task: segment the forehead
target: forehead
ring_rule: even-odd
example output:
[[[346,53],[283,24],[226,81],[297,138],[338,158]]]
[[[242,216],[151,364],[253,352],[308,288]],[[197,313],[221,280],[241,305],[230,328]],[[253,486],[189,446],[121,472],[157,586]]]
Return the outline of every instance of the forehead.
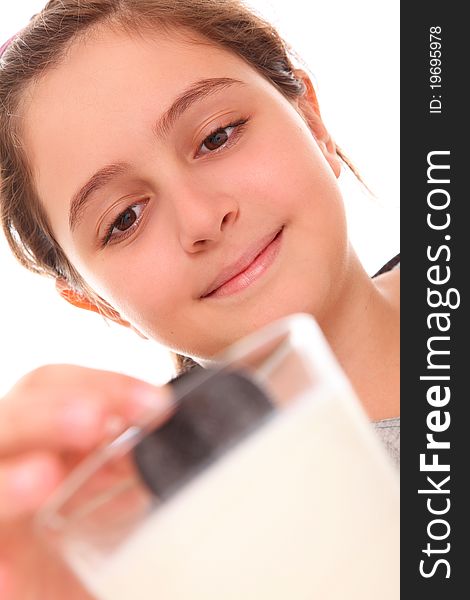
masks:
[[[131,35],[121,32],[101,30],[88,39],[77,42],[73,45],[62,62],[31,87],[25,98],[23,114],[26,134],[33,129],[38,134],[38,124],[46,122],[49,129],[56,127],[61,130],[83,125],[84,117],[101,122],[106,113],[111,117],[120,111],[144,109],[146,100],[156,109],[162,108],[187,85],[198,78],[225,75],[239,76],[244,74],[246,78],[255,74],[241,58],[230,52],[201,39],[197,41],[196,35],[186,36],[181,31],[175,37],[165,33]]]
[[[100,30],[89,37],[73,44],[63,61],[30,88],[23,106],[23,137],[41,197],[51,197],[51,187],[57,186],[57,173],[62,175],[60,185],[64,194],[71,194],[75,190],[67,189],[67,182],[74,182],[74,187],[90,171],[102,165],[103,160],[111,161],[120,157],[112,156],[123,143],[132,144],[132,140],[139,140],[140,129],[148,131],[149,127],[182,90],[198,79],[216,77],[232,77],[248,83],[257,81],[270,85],[239,56],[194,35],[160,33],[131,35],[125,32]]]
[[[224,76],[243,77],[245,81],[256,77],[256,73],[240,57],[193,34],[189,37],[180,32],[175,36],[164,33],[130,35],[123,32],[101,30],[88,39],[75,43],[59,66],[49,72],[31,87],[24,103],[25,134],[32,130],[38,135],[38,125],[43,122],[48,123],[48,128],[69,129],[77,125],[83,126],[84,117],[101,122],[106,115],[112,116],[121,111],[144,109],[149,102],[155,110],[162,109],[190,83],[199,79]]]

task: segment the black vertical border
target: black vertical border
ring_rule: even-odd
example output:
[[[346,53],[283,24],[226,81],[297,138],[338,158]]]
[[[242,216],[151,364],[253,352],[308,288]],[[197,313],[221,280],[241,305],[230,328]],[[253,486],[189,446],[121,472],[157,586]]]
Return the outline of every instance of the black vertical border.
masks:
[[[467,382],[470,374],[470,320],[468,294],[470,271],[470,218],[467,218],[470,193],[468,184],[470,145],[468,141],[470,130],[469,53],[470,23],[464,16],[465,3],[431,1],[425,2],[401,2],[401,217],[402,277],[401,384],[401,598],[448,599],[469,597],[470,559],[468,544],[470,501],[470,424],[469,416],[470,392]],[[450,375],[449,385],[451,393],[449,404],[440,410],[450,412],[451,423],[448,430],[436,435],[436,439],[451,441],[450,449],[439,451],[439,462],[450,464],[450,472],[424,473],[420,471],[419,454],[426,452],[427,416],[433,408],[427,403],[426,394],[430,381],[420,381],[420,376],[431,373],[427,370],[428,338],[438,333],[428,328],[427,317],[433,311],[427,303],[428,267],[438,263],[451,268],[451,280],[440,289],[452,287],[460,292],[461,305],[457,309],[437,308],[450,314],[451,326],[447,346],[451,355],[441,357],[441,363],[450,363],[450,370],[433,373]],[[450,157],[438,159],[450,165],[450,184],[443,186],[451,195],[449,211],[451,219],[449,230],[433,231],[427,224],[428,205],[427,196],[432,187],[427,181],[427,153],[438,150],[450,150]],[[438,91],[430,89],[430,27],[440,27],[442,42],[442,89]],[[441,517],[450,523],[449,537],[438,542],[429,538],[427,528],[430,522],[439,516],[430,514],[427,507],[427,497],[433,498],[434,508],[445,507],[449,497],[450,511]],[[419,489],[433,488],[425,479],[429,475],[439,482],[450,474],[450,481],[441,487],[449,489],[449,494],[418,494]],[[435,250],[447,244],[452,254],[447,262],[447,251],[434,264],[426,257],[428,245]],[[431,114],[429,108],[433,95],[441,96],[442,114]],[[429,542],[433,549],[444,550],[450,544],[449,551],[428,556],[423,551]],[[436,567],[434,575],[425,579],[420,573],[420,560],[425,560],[424,569],[428,574]],[[435,535],[444,535],[447,527],[436,525],[432,530]],[[448,561],[451,574],[444,563],[434,565],[441,558]]]

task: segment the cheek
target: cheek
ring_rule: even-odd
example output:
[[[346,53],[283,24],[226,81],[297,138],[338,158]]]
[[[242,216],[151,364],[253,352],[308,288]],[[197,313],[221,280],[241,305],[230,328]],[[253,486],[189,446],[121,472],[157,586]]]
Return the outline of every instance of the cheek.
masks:
[[[177,255],[172,246],[164,243],[156,230],[142,237],[141,243],[118,249],[113,255],[109,254],[85,269],[84,276],[94,290],[126,318],[139,328],[147,329],[149,322],[159,327],[171,321],[181,302],[188,294],[188,285],[183,285],[185,280],[181,276],[181,271],[177,263]]]
[[[323,203],[327,209],[342,207],[342,200],[335,175],[319,148],[313,136],[307,128],[290,121],[283,123],[280,119],[278,127],[273,128],[272,122],[264,128],[265,136],[256,132],[254,143],[250,143],[247,151],[240,154],[236,170],[228,174],[228,181],[236,181],[236,188],[242,203],[250,207],[259,207],[266,212],[278,211],[295,216],[299,211],[310,210],[316,205],[318,211],[321,211]]]

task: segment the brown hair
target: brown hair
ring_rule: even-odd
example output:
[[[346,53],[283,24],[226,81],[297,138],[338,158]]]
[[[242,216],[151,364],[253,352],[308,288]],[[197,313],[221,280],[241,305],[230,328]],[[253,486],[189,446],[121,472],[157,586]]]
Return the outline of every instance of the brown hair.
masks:
[[[109,307],[95,295],[67,258],[55,238],[34,186],[30,166],[21,144],[21,134],[17,115],[25,88],[60,62],[73,42],[91,32],[96,25],[108,25],[131,31],[166,30],[180,28],[195,32],[208,40],[233,52],[242,58],[267,79],[288,99],[294,100],[305,93],[305,85],[297,75],[293,63],[291,50],[273,27],[238,0],[50,0],[45,7],[11,43],[0,60],[0,220],[9,245],[19,262],[30,270],[56,278],[64,278],[71,287],[91,299],[107,314]],[[338,148],[338,155],[360,179],[354,168]],[[182,357],[177,363],[181,369],[184,365]]]

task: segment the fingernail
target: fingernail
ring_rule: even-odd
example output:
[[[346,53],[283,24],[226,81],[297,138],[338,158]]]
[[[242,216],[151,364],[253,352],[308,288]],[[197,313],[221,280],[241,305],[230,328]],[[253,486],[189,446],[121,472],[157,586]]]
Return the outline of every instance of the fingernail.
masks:
[[[171,395],[166,387],[156,387],[149,385],[135,388],[130,399],[131,403],[131,418],[138,418],[156,413],[160,413],[170,408],[171,408]]]
[[[29,465],[16,467],[10,478],[10,484],[9,486],[12,493],[15,498],[27,498],[35,489],[40,480],[37,471]]]
[[[42,464],[37,462],[17,466],[9,477],[9,488],[13,498],[22,505],[35,504],[38,493],[41,495],[43,489],[49,487],[51,477],[48,472],[49,469]]]
[[[62,408],[59,417],[59,425],[62,430],[70,441],[79,441],[84,443],[88,440],[92,439],[94,440],[98,432],[102,427],[102,419],[99,411],[97,407],[84,401],[82,402],[75,402]]]

